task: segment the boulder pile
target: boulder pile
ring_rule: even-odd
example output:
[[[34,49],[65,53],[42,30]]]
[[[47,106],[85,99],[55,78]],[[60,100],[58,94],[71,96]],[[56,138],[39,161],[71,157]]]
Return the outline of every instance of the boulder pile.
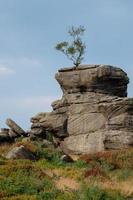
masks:
[[[22,136],[27,136],[26,132],[15,122],[11,119],[7,119],[6,121],[6,125],[10,128],[1,128],[0,135],[0,143],[12,142],[17,138],[21,137]]]
[[[63,93],[62,98],[52,103],[53,111],[48,113],[39,113],[31,119],[32,124],[30,133],[31,137],[46,137],[47,131],[53,134],[55,143],[60,146],[65,153],[70,153],[79,154],[90,153],[107,150],[127,148],[128,147],[133,146],[133,98],[127,98],[127,85],[129,81],[127,74],[122,69],[108,65],[82,65],[75,68],[64,68],[59,70],[55,77],[58,82],[59,83]]]

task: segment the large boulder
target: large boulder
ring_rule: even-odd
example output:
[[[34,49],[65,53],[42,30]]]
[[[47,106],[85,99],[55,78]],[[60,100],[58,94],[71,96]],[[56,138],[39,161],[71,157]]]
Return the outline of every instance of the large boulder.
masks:
[[[113,66],[107,65],[82,65],[76,68],[67,68],[59,70],[55,77],[59,84],[63,92],[62,98],[52,103],[53,111],[49,113],[41,113],[31,119],[32,127],[42,128],[53,133],[54,138],[58,138],[59,142],[58,143],[65,153],[74,153],[79,154],[90,153],[99,151],[103,151],[107,149],[116,149],[127,148],[133,146],[133,98],[127,98],[127,85],[129,81],[127,74],[121,69]]]

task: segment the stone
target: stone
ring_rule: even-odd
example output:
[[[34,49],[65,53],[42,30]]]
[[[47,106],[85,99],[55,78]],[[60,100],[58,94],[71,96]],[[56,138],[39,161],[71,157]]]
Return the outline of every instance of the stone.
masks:
[[[81,92],[79,93],[90,92],[98,92],[98,93],[114,95],[122,97],[126,97],[127,95],[127,85],[129,81],[127,75],[122,69],[108,65],[89,65],[85,67],[84,66],[80,66],[75,70],[72,68],[67,70],[67,71],[62,69],[57,73],[55,77],[56,79],[59,83],[64,93],[72,93],[77,92],[75,93]]]
[[[1,128],[1,132],[6,133],[8,134],[10,129],[6,128]]]
[[[9,143],[13,141],[9,134],[8,133],[9,130],[7,129],[1,129],[0,134],[0,144],[5,143]]]
[[[15,122],[11,119],[7,119],[6,122],[7,126],[9,126],[12,131],[13,132],[14,132],[13,136],[16,132],[16,137],[18,135],[19,136],[23,135],[24,137],[26,135],[25,131],[18,125],[15,123],[17,122]]]
[[[117,67],[109,65],[80,65],[75,69],[74,67],[61,69],[56,73],[55,77],[58,82],[59,83],[63,93],[62,98],[53,102],[51,107],[53,108],[52,112],[46,113],[40,113],[31,119],[32,124],[31,128],[36,127],[39,131],[39,128],[44,128],[44,130],[49,131],[53,134],[55,143],[63,150],[65,154],[72,155],[76,154],[79,155],[89,153],[93,153],[106,150],[127,148],[133,146],[133,98],[127,98],[127,86],[129,82],[129,79],[126,73],[121,69]]]
[[[11,150],[9,151],[5,157],[5,158],[10,159],[24,159],[35,160],[35,156],[33,155],[31,151],[30,151],[22,145],[18,147],[15,147]]]
[[[81,114],[74,114],[69,116],[71,117],[68,117],[68,122],[67,131],[68,129],[69,136],[74,135],[75,135],[75,136],[80,134],[80,135],[84,134],[83,135],[88,133],[89,132],[91,133],[103,128],[105,124],[106,120],[104,116],[103,115],[103,114],[97,112],[97,113],[82,112]]]
[[[30,136],[30,138],[34,138],[34,139],[38,138],[39,140],[39,138],[44,139],[46,138],[46,130],[45,132],[44,128],[40,127],[32,127],[30,132],[28,133]]]
[[[40,131],[41,128],[46,131],[50,132],[54,132],[54,136],[55,135],[58,137],[62,137],[66,136],[66,132],[64,132],[64,130],[66,127],[66,116],[61,114],[51,113],[47,113],[43,115],[42,116],[42,112],[41,114],[42,118],[40,118],[40,113],[37,117],[36,115],[36,122],[34,117],[33,119],[32,117],[31,122],[33,122],[32,126],[31,127],[30,135],[36,135],[32,133],[35,129],[36,133]],[[44,133],[46,134],[46,132]],[[46,137],[46,135],[44,136]]]
[[[17,135],[19,134],[13,131],[14,130],[9,129],[9,136],[12,138],[16,138],[20,136],[21,135]]]
[[[105,140],[103,132],[100,131],[96,132],[95,131],[87,134],[82,134],[70,136],[64,139],[65,140],[61,142],[61,149],[67,154],[82,154],[93,153],[101,151],[104,151],[104,140]]]
[[[60,159],[62,160],[60,161],[69,162],[75,162],[73,160],[70,156],[65,154],[66,155],[62,155]]]
[[[105,135],[104,146],[105,150],[117,150],[125,148],[128,148],[133,146],[133,133],[132,131],[116,130],[109,130],[107,133],[106,129],[104,133]]]

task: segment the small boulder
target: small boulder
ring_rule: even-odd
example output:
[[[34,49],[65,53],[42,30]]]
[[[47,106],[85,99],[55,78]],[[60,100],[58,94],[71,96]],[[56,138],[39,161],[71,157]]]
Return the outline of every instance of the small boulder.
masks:
[[[18,147],[15,147],[11,150],[9,151],[5,157],[5,158],[10,159],[24,159],[35,160],[35,156],[33,155],[31,151],[30,151],[22,145]]]
[[[63,161],[68,162],[74,162],[74,161],[69,155],[63,154],[65,155],[62,155],[60,159]]]

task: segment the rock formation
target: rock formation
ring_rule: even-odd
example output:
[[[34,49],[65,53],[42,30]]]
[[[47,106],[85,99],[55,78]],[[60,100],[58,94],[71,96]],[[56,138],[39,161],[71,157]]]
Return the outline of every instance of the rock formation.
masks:
[[[1,128],[0,135],[0,144],[3,143],[7,143],[14,142],[16,138],[18,138],[22,136],[25,136],[26,138],[27,134],[17,123],[12,120],[12,119],[8,119],[7,118],[6,123],[9,128],[10,129],[5,128]]]
[[[0,144],[3,143],[8,143],[12,142],[12,139],[9,134],[9,129],[3,128],[2,128],[0,132]]]
[[[6,122],[7,126],[11,127],[10,128],[9,135],[12,137],[17,137],[22,136],[20,135],[26,136],[26,134],[24,130],[17,124],[16,125],[16,121],[15,123],[12,119],[7,119]]]
[[[133,98],[127,98],[127,85],[129,81],[126,73],[122,69],[108,65],[82,65],[77,68],[65,68],[59,70],[55,77],[59,84],[63,92],[62,98],[52,103],[53,111],[49,113],[40,113],[31,119],[32,124],[31,129],[31,136],[35,134],[38,135],[46,135],[47,131],[51,132],[54,136],[54,139],[63,150],[66,153],[82,154],[87,153],[91,153],[101,151],[108,149],[119,149],[133,146]]]

